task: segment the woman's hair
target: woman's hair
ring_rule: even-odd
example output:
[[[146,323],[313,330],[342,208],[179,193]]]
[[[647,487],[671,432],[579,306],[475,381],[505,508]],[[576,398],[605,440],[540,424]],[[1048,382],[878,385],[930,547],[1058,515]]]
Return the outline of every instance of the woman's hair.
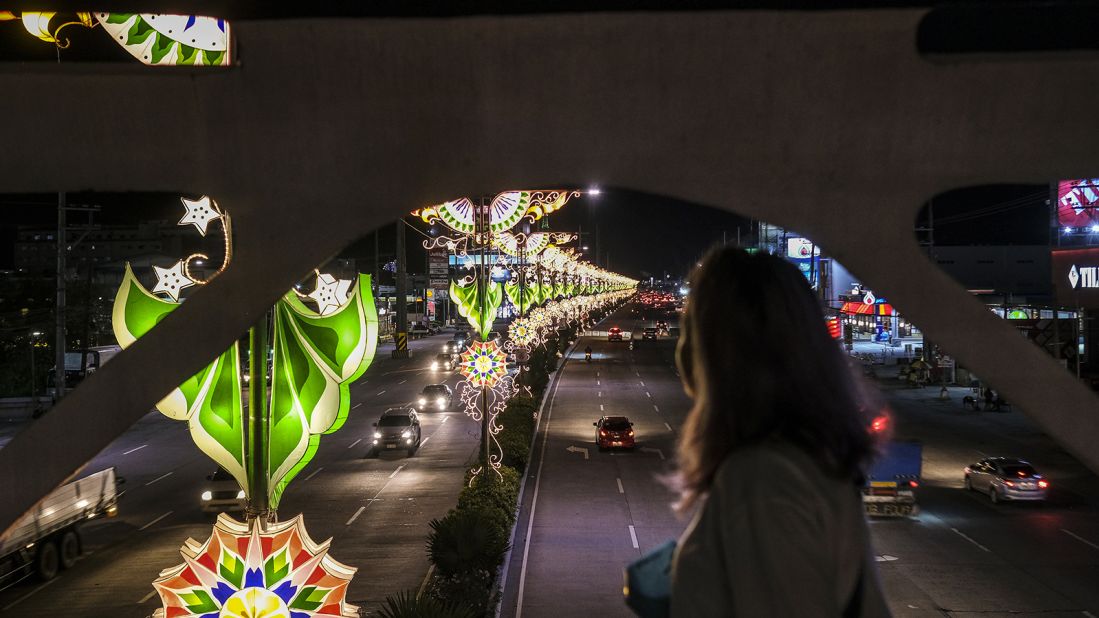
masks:
[[[739,249],[716,249],[704,258],[691,277],[691,290],[682,322],[676,357],[685,389],[694,401],[678,443],[678,488],[682,493],[679,510],[686,510],[711,487],[717,469],[731,451],[777,437],[793,443],[815,456],[829,474],[858,480],[876,448],[868,428],[876,407],[869,405],[838,344],[828,334],[819,303],[802,274],[791,264],[768,254],[749,254]]]

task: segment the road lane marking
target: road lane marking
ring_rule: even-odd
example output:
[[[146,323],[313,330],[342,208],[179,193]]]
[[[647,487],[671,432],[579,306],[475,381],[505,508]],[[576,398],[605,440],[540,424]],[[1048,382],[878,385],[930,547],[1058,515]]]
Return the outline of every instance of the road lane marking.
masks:
[[[565,450],[571,453],[582,453],[585,460],[589,460],[589,453],[587,448],[576,447],[571,445],[565,449]]]
[[[146,447],[147,445],[148,444],[144,444],[140,446],[129,450],[122,453],[123,455],[127,455],[142,449]]]
[[[1066,529],[1062,528],[1061,527],[1061,531],[1068,535],[1089,546],[1095,549],[1099,550],[1099,545],[1084,538]]]
[[[644,387],[645,385],[644,381],[642,381],[644,380],[640,381],[640,386]]]
[[[535,518],[542,469],[545,459],[545,455],[548,439],[553,406],[561,380],[557,379],[549,399],[542,445],[539,458],[539,463],[535,477],[535,482],[525,539],[524,543],[523,558],[520,571],[519,588],[517,596],[515,618],[521,618],[525,589],[525,581],[528,563],[530,545]]]
[[[408,379],[403,379],[397,384],[403,384],[408,381],[406,380]]]
[[[617,485],[618,487],[618,491],[620,494],[624,494],[624,490],[622,482],[620,478],[616,478]]]
[[[427,443],[431,436],[427,436],[429,437],[423,439],[420,444],[421,447],[425,444]]]
[[[362,441],[362,438],[359,438],[354,441],[347,447],[348,449],[352,448],[358,444]]]
[[[596,373],[596,377],[600,377],[600,373],[598,370]]]
[[[672,428],[666,421],[664,424],[665,426],[670,432],[674,430]]]
[[[169,511],[164,514],[151,521],[138,529],[142,531],[154,525],[167,517],[173,513],[173,511]]]
[[[628,525],[630,535],[633,548],[638,549],[639,546],[634,526],[632,525]]]
[[[442,424],[448,421],[450,417],[449,416],[445,416],[447,417],[444,417],[440,424]]]
[[[349,526],[358,518],[361,513],[365,510],[366,506],[360,506],[353,516],[346,522],[345,526]]]
[[[416,595],[416,599],[420,599],[424,592],[433,572],[435,568],[435,564],[431,564],[424,579],[421,584]]]
[[[661,460],[666,459],[661,449],[642,447],[640,450],[643,452],[655,452],[659,456]]]
[[[152,597],[157,594],[156,588],[147,594],[138,601],[137,604],[143,604],[152,598]]]
[[[991,550],[978,542],[972,538],[962,532],[956,528],[951,528],[951,530],[963,538],[984,551],[991,553]]]
[[[388,478],[390,479],[394,478],[405,466],[405,464],[401,464]]]
[[[169,471],[171,472],[166,473],[163,475],[152,480],[145,484],[145,486],[148,486],[171,475],[173,472]]]
[[[604,404],[599,404],[600,408],[600,411],[604,411]]]
[[[383,389],[376,394],[379,396],[383,395],[383,394],[387,391]]]
[[[651,393],[647,391],[646,392],[646,396],[650,398],[652,397]]]
[[[653,407],[655,412],[660,412],[659,408],[658,406],[654,404]]]
[[[1089,618],[1096,618],[1093,614],[1086,610],[1083,610],[1082,613],[1085,616]]]
[[[601,386],[601,380],[597,380],[597,386]]]
[[[12,607],[48,586],[59,580],[55,578],[43,584],[24,595],[18,598],[9,604],[3,607],[2,610],[6,611]]]
[[[360,402],[351,407],[352,411],[353,410],[358,408],[359,407],[364,403],[362,402]]]
[[[640,374],[636,371],[635,370],[635,375],[638,377],[640,377]]]
[[[307,482],[309,480],[315,476],[324,469],[322,468],[324,467],[319,467],[309,475],[303,479]]]
[[[598,393],[598,397],[600,397],[600,399],[603,395],[602,391],[599,391]]]

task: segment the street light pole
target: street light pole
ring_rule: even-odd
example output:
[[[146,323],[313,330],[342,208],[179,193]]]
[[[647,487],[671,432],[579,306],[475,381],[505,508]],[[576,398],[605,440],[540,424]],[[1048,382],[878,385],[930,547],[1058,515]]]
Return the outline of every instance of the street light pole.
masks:
[[[58,211],[57,218],[56,247],[57,275],[55,305],[55,373],[54,371],[55,401],[59,400],[64,396],[66,387],[65,359],[66,347],[66,334],[65,317],[66,301],[65,297],[66,239],[66,213],[67,207],[66,192],[58,192]]]
[[[258,520],[263,524],[271,519],[268,479],[269,417],[267,413],[267,390],[266,386],[267,366],[267,343],[268,321],[267,311],[264,311],[260,319],[249,331],[249,408],[246,414],[247,425],[245,429],[248,443],[248,489],[246,517],[250,520]]]

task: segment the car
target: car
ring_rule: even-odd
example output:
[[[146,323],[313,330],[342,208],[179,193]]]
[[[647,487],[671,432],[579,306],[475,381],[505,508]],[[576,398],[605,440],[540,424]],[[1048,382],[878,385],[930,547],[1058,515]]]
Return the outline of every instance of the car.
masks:
[[[220,466],[214,473],[206,477],[206,483],[200,496],[202,509],[205,512],[243,511],[247,503],[245,492],[234,477]]]
[[[657,328],[653,327],[646,327],[642,334],[642,339],[647,339],[656,340],[658,336],[658,332]]]
[[[376,456],[383,450],[392,450],[405,449],[410,458],[420,446],[422,436],[419,418],[415,408],[408,406],[388,408],[373,425],[375,429],[371,446],[368,456]]]
[[[600,451],[617,447],[632,449],[636,446],[633,424],[626,416],[604,416],[592,424],[596,427],[596,434],[595,441]]]
[[[964,470],[964,485],[967,490],[973,490],[986,493],[993,503],[1010,500],[1042,501],[1046,499],[1050,485],[1049,481],[1036,471],[1030,463],[1022,459],[1005,457],[991,457],[967,466]]]
[[[457,354],[461,352],[463,348],[462,344],[460,342],[451,340],[444,343],[443,348],[443,353],[450,354]]]
[[[446,353],[440,353],[432,360],[430,368],[434,371],[452,371],[456,365],[453,355]]]
[[[621,328],[617,327],[611,327],[608,331],[608,341],[623,341],[623,336]]]
[[[431,384],[424,387],[417,400],[421,409],[425,409],[432,408],[440,410],[445,410],[450,408],[453,394],[451,388],[445,384]]]
[[[668,322],[664,320],[660,320],[655,323],[656,328],[660,331],[668,331],[669,327]]]

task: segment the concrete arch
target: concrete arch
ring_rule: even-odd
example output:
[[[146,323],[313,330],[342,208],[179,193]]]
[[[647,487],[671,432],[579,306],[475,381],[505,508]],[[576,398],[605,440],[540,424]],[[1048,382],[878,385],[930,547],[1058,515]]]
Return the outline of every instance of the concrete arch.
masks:
[[[1,529],[138,419],[165,392],[224,348],[297,278],[363,233],[404,211],[451,195],[574,178],[669,195],[798,228],[818,241],[978,372],[1000,384],[1058,441],[1099,472],[1099,426],[1088,418],[1097,398],[925,260],[911,238],[911,221],[926,198],[951,188],[1003,181],[1022,182],[1084,176],[1099,168],[1099,154],[1081,135],[1097,134],[1099,84],[1076,78],[1099,64],[1094,57],[1026,57],[927,63],[915,53],[915,33],[923,11],[593,13],[438,19],[332,19],[239,22],[240,66],[224,71],[83,65],[0,65],[0,112],[6,119],[0,192],[196,189],[213,195],[235,214],[236,260],[228,271],[0,452]],[[1076,87],[1072,97],[1052,96],[1070,80]]]

